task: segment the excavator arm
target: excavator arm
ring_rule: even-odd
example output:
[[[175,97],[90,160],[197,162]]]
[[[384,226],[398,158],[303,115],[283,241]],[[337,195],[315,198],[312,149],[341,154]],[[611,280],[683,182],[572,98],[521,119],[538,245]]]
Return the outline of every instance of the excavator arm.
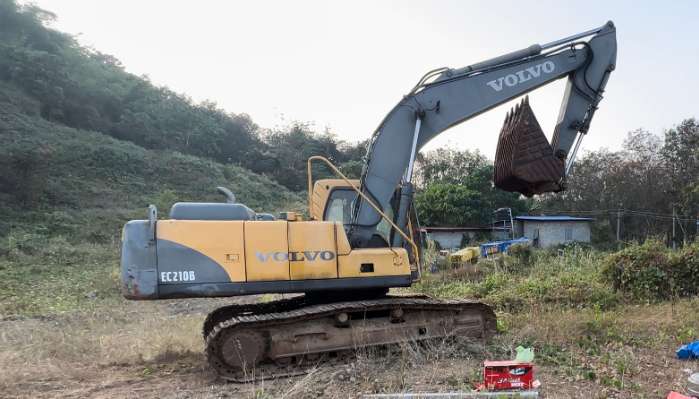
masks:
[[[366,164],[361,177],[361,190],[382,209],[389,208],[398,188],[400,196],[396,217],[399,227],[405,229],[413,192],[411,180],[415,156],[420,149],[432,139],[451,127],[551,82],[563,78],[568,79],[551,145],[546,141],[526,101],[507,117],[501,133],[496,156],[496,186],[511,191],[517,191],[527,195],[562,190],[565,174],[570,167],[582,137],[588,131],[592,117],[601,99],[607,80],[616,63],[616,36],[614,24],[610,21],[602,27],[543,45],[536,45],[460,69],[441,68],[427,73],[419,82],[386,116],[374,133],[366,155]],[[349,226],[349,237],[353,247],[368,247],[381,216],[361,197],[355,203],[352,222]],[[398,236],[392,245],[400,245],[401,240]]]

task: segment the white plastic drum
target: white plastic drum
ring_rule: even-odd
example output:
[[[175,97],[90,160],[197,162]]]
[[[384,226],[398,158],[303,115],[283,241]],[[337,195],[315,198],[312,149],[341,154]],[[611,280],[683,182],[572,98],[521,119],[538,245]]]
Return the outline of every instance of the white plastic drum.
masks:
[[[699,397],[699,373],[693,373],[688,379],[688,384],[687,388],[688,390],[688,394]]]

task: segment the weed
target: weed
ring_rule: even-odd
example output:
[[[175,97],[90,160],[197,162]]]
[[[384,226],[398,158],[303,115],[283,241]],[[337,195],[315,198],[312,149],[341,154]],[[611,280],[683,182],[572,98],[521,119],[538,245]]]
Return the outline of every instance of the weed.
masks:
[[[686,343],[695,340],[699,337],[699,333],[695,326],[683,326],[677,330],[676,339],[678,343]]]
[[[690,296],[699,293],[699,243],[686,246],[677,252],[673,252],[666,248],[664,244],[658,240],[647,240],[643,243],[630,245],[624,249],[607,257],[604,261],[603,275],[618,290],[628,294],[638,301],[655,301],[669,299],[680,296]]]
[[[508,332],[508,325],[506,321],[500,318],[498,318],[496,323],[497,332],[500,333],[504,333]]]
[[[475,266],[482,274],[477,278],[462,278],[470,273],[457,269],[442,276],[438,273],[427,277],[423,282],[415,286],[416,290],[435,296],[452,298],[465,297],[474,297],[479,298],[503,311],[510,312],[524,311],[530,307],[543,304],[578,308],[596,306],[602,309],[610,309],[618,305],[620,297],[601,276],[601,262],[604,255],[592,250],[573,247],[563,251],[561,256],[558,252],[542,251],[533,251],[526,256],[526,262],[520,255],[503,257],[499,266],[489,261],[481,261]]]

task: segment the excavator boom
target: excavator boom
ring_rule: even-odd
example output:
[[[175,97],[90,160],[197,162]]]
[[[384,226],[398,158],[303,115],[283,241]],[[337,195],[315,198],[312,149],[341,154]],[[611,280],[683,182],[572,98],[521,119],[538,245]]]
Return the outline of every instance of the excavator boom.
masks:
[[[523,95],[541,86],[562,78],[568,79],[550,151],[560,162],[560,175],[564,174],[564,163],[572,161],[571,150],[579,135],[587,132],[593,115],[601,98],[610,72],[614,69],[616,60],[616,35],[613,23],[609,22],[602,27],[541,46],[537,45],[467,67],[455,70],[443,68],[429,72],[419,82],[390,112],[375,131],[366,156],[366,165],[361,178],[361,187],[364,193],[375,201],[382,209],[386,209],[398,186],[401,190],[401,201],[397,214],[400,227],[404,229],[412,194],[410,182],[415,154],[432,139],[452,126],[459,124],[503,103]],[[367,246],[381,217],[367,202],[360,199],[356,203],[350,233],[350,242],[357,247]],[[559,191],[563,181],[547,182],[535,181],[530,184],[520,178],[518,182],[503,185],[500,187],[529,195],[546,191]],[[513,165],[496,165],[496,169],[514,174]],[[587,41],[579,41],[585,36],[593,36]],[[515,151],[513,147],[502,151]]]

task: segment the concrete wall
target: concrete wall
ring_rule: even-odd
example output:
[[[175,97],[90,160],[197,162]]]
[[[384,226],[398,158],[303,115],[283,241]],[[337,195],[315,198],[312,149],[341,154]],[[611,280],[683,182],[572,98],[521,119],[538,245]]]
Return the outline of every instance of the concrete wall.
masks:
[[[428,239],[438,242],[442,249],[446,249],[459,248],[462,240],[463,232],[433,231],[427,234]]]
[[[484,231],[480,232],[472,231],[444,231],[434,230],[427,233],[427,238],[435,241],[439,243],[442,249],[460,249],[461,247],[462,238],[464,234],[468,235],[469,240],[474,240],[480,233],[480,236],[486,235],[489,240],[502,240],[510,238],[508,232],[502,231]]]
[[[563,222],[549,221],[516,221],[516,232],[519,236],[523,236],[532,240],[537,247],[545,248],[568,242],[590,242],[591,238],[590,222],[586,221],[567,221]],[[538,241],[536,239],[538,234]]]

